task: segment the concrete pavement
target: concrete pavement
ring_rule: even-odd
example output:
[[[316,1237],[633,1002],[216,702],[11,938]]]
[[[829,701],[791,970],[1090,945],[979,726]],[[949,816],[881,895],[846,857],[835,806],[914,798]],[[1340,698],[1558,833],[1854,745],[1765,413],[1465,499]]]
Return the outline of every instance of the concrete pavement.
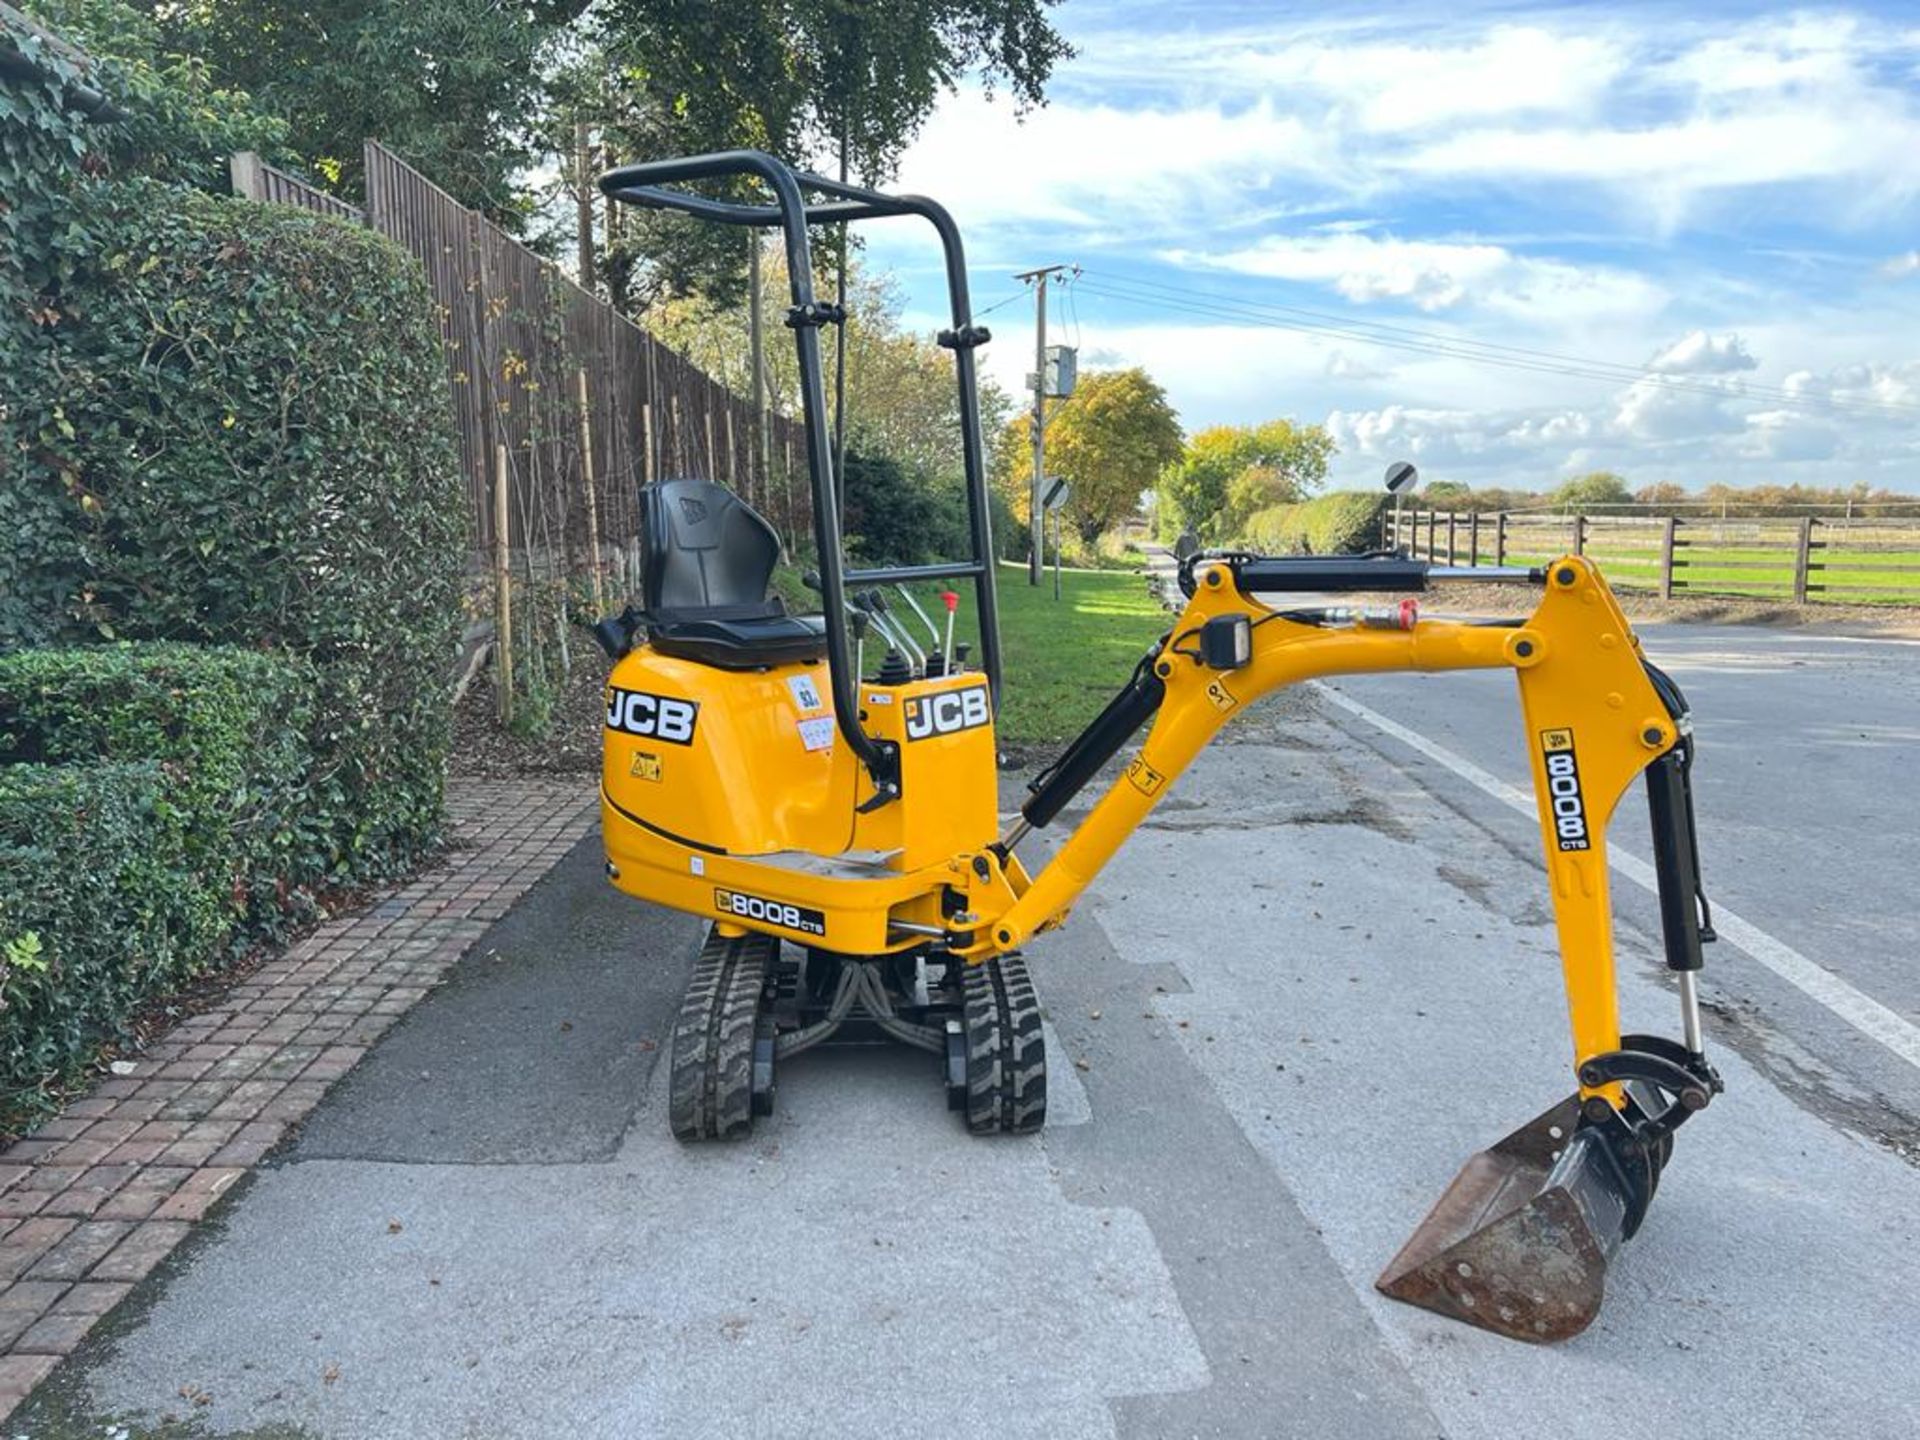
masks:
[[[666,1137],[660,1050],[697,927],[607,891],[590,841],[556,868],[314,1113],[300,1141],[138,1291],[12,1421],[30,1437],[183,1432],[361,1437],[814,1435],[1335,1436],[1879,1437],[1920,1431],[1920,1376],[1910,1363],[1920,1178],[1896,1147],[1913,1122],[1900,1063],[1724,944],[1711,956],[1712,1040],[1729,1092],[1683,1130],[1649,1222],[1614,1264],[1607,1308],[1587,1335],[1556,1349],[1521,1347],[1379,1298],[1370,1282],[1468,1154],[1552,1103],[1568,1086],[1564,1011],[1535,833],[1448,770],[1311,694],[1267,701],[1183,778],[1061,931],[1031,951],[1055,1034],[1056,1119],[1042,1137],[981,1142],[961,1133],[923,1056],[886,1049],[809,1054],[782,1071],[779,1113],[743,1145],[685,1149]],[[1768,823],[1714,737],[1739,721],[1769,775],[1796,769],[1792,701],[1682,672],[1703,718],[1703,827],[1714,894],[1823,961],[1836,935],[1855,941],[1830,962],[1901,1006],[1898,965],[1875,962],[1857,920],[1796,922],[1789,884],[1829,890],[1842,860],[1800,861],[1745,891],[1715,829]],[[1447,677],[1365,695],[1465,749],[1517,725],[1507,689],[1453,702]],[[1622,898],[1622,999],[1630,1025],[1672,1032],[1675,1007],[1640,903]],[[1834,776],[1890,759],[1875,745],[1835,744],[1805,794],[1774,786],[1786,811],[1884,784]],[[1866,863],[1854,895],[1898,929],[1894,873]],[[1889,867],[1912,835],[1890,814]]]

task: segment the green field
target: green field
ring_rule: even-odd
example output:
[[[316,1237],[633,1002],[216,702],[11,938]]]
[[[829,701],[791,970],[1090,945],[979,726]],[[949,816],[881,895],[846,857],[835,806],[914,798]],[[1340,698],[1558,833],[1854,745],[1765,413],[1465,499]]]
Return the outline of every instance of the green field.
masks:
[[[1016,745],[1050,744],[1073,737],[1127,681],[1144,650],[1167,629],[1170,617],[1148,590],[1142,571],[1063,571],[1061,601],[1054,601],[1051,571],[1040,588],[1029,586],[1024,567],[1002,566],[998,574],[1000,623],[1005,675],[999,729],[1001,740]],[[973,644],[969,662],[977,666],[980,660],[971,586],[962,584],[956,636]],[[941,616],[936,585],[922,585],[914,591],[930,614]],[[923,641],[925,632],[916,628],[913,638]]]
[[[1126,682],[1145,648],[1166,631],[1171,618],[1149,591],[1143,570],[1067,570],[1062,573],[1062,599],[1054,601],[1051,570],[1041,588],[1028,585],[1025,566],[1001,565],[997,575],[1004,670],[1004,694],[998,728],[1002,740],[1018,745],[1048,744],[1074,737]],[[960,582],[955,638],[970,645],[969,664],[980,666],[972,583]],[[818,596],[801,584],[797,567],[781,566],[774,576],[774,587],[797,613],[818,609]],[[942,583],[915,585],[914,594],[936,625],[944,625],[944,610],[938,598]],[[925,649],[927,633],[890,588],[886,593],[895,611],[904,613],[911,638]],[[874,673],[883,652],[871,637],[866,648],[866,673]]]
[[[1062,600],[1054,601],[1050,574],[1041,588],[1028,585],[1024,570],[1004,568],[1000,571],[999,604],[1005,673],[1000,732],[1013,743],[1060,741],[1076,735],[1127,681],[1145,649],[1166,630],[1171,618],[1149,591],[1143,572],[1081,571],[1062,573]]]
[[[1857,603],[1913,604],[1920,601],[1920,549],[1858,552],[1815,550],[1810,573],[1810,598]],[[1675,592],[1786,598],[1792,593],[1794,554],[1778,547],[1687,546],[1676,555]],[[1660,574],[1659,547],[1589,542],[1585,552],[1600,565],[1613,585],[1623,588],[1658,589]],[[1539,564],[1563,552],[1509,546],[1509,563]]]
[[[1794,522],[1774,520],[1716,522],[1690,519],[1681,522],[1675,553],[1674,593],[1791,599],[1798,542]],[[1920,603],[1920,526],[1886,523],[1864,525],[1817,521],[1809,557],[1809,600],[1903,605]],[[1659,589],[1661,580],[1661,532],[1659,523],[1593,520],[1584,549],[1620,588]],[[1568,520],[1509,517],[1506,550],[1508,564],[1539,564],[1563,553],[1572,542]],[[1431,532],[1434,559],[1445,562],[1447,546],[1445,518],[1430,531],[1418,522],[1411,527],[1415,553],[1426,556]],[[1478,560],[1493,563],[1495,519],[1482,516]],[[1467,563],[1471,541],[1464,516],[1455,522],[1454,562]]]

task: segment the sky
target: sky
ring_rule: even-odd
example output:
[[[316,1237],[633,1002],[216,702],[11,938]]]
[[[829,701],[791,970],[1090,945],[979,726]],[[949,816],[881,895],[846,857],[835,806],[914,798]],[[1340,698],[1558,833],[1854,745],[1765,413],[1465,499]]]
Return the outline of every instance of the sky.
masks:
[[[1920,493],[1920,0],[1853,8],[1773,11],[1709,4],[1370,7],[1068,0],[1053,15],[1079,53],[1055,72],[1046,106],[1025,115],[969,84],[944,100],[903,158],[897,184],[946,203],[966,235],[975,310],[997,337],[982,353],[984,371],[1016,393],[1032,368],[1033,304],[1013,272],[1055,262],[1080,266],[1078,278],[1049,295],[1054,340],[1079,345],[1081,369],[1142,365],[1164,386],[1188,429],[1285,417],[1327,424],[1339,444],[1332,483],[1371,486],[1390,459],[1414,459],[1425,478],[1543,489],[1591,468],[1616,469],[1631,482],[1867,484]],[[869,228],[869,262],[896,271],[915,325],[947,324],[931,233],[889,222]]]

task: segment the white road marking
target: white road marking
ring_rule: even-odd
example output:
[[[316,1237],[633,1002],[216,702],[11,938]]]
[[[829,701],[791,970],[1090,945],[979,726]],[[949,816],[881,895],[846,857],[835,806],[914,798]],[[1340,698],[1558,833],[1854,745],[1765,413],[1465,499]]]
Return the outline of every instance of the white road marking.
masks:
[[[1713,916],[1717,933],[1766,968],[1911,1065],[1920,1068],[1920,1028],[1719,903],[1714,905]],[[1461,778],[1530,819],[1538,819],[1534,797],[1409,728],[1321,682],[1310,682],[1317,692],[1332,703],[1453,772]],[[1608,846],[1611,867],[1646,891],[1657,894],[1657,877],[1653,866],[1616,846]]]
[[[1920,646],[1920,639],[1895,636],[1867,636],[1814,633],[1789,629],[1769,630],[1754,628],[1736,632],[1726,638],[1742,643],[1757,641],[1786,643]],[[1634,626],[1635,631],[1666,630],[1675,627],[1699,628],[1684,621],[1667,622],[1642,622]],[[1690,643],[1690,637],[1667,634],[1665,638],[1671,642],[1681,644]]]

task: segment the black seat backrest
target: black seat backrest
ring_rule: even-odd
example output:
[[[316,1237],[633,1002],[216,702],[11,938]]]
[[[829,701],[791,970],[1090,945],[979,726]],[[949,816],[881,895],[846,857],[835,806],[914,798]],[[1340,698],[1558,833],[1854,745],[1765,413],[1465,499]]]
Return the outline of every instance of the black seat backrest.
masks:
[[[642,603],[648,615],[664,616],[719,609],[737,617],[785,613],[779,600],[768,601],[767,586],[780,552],[780,540],[771,526],[736,494],[719,485],[700,479],[673,479],[644,486],[641,491],[643,542]]]

